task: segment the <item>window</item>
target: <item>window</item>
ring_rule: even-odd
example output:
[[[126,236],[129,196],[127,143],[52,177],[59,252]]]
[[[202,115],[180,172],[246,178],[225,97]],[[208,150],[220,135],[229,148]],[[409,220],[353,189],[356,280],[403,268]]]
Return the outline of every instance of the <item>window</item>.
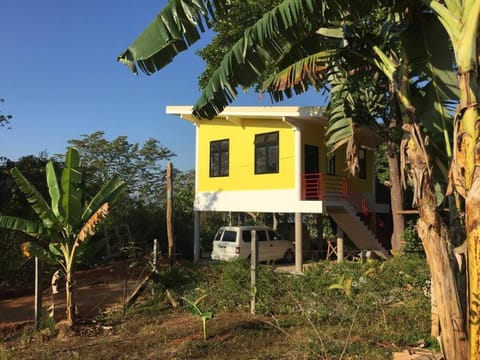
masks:
[[[255,135],[255,174],[275,173],[279,172],[279,132],[270,132],[272,133],[267,133]]]
[[[262,242],[267,241],[267,236],[266,231],[260,230],[256,230],[256,233],[257,241]]]
[[[210,177],[214,177],[229,176],[229,142],[228,138],[223,140],[213,141],[210,142]]]
[[[327,175],[335,175],[336,173],[336,167],[335,158],[335,154],[331,154],[333,155],[329,155],[327,159]]]
[[[359,169],[359,178],[362,179],[366,179],[367,177],[366,160],[367,154],[366,149],[362,148],[360,148],[358,153]]]
[[[282,238],[277,232],[272,230],[268,230],[269,238],[271,241],[276,240],[282,240]]]
[[[223,235],[222,241],[227,242],[235,242],[236,240],[237,233],[236,231],[226,230]]]

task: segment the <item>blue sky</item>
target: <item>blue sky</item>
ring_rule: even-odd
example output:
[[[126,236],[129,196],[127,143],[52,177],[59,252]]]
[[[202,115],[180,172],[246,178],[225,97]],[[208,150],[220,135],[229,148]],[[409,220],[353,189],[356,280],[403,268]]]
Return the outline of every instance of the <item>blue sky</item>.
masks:
[[[142,75],[134,76],[127,68],[116,61],[116,57],[136,38],[165,4],[167,0],[139,0],[135,1],[91,0],[74,1],[56,0],[2,0],[0,16],[0,97],[6,100],[0,104],[0,112],[12,115],[11,130],[0,128],[0,155],[15,160],[26,155],[36,155],[45,150],[49,155],[64,153],[69,139],[79,139],[82,134],[90,134],[101,129],[109,141],[124,134],[131,143],[142,143],[152,136],[177,154],[172,161],[175,167],[186,170],[194,168],[194,126],[176,117],[165,114],[165,106],[170,105],[193,105],[200,94],[197,87],[197,78],[205,64],[195,53],[195,49],[207,43],[210,35],[205,36],[205,40],[183,53],[171,64],[161,71],[151,76]],[[253,91],[240,95],[233,105],[245,105],[268,106],[272,105],[268,95],[261,102]],[[319,105],[320,94],[311,93],[293,98],[280,105]]]

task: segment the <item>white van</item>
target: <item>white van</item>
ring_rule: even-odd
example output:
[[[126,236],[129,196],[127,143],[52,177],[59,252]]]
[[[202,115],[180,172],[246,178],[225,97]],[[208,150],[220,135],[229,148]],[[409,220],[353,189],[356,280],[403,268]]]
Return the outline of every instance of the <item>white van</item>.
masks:
[[[257,226],[234,226],[226,227],[220,227],[216,234],[213,243],[213,248],[211,258],[215,260],[224,260],[245,259],[250,257],[251,249],[251,245],[252,231],[255,231],[257,240],[259,261],[265,261],[284,260],[287,262],[294,262],[294,246],[292,241],[285,240],[275,231],[267,227]]]

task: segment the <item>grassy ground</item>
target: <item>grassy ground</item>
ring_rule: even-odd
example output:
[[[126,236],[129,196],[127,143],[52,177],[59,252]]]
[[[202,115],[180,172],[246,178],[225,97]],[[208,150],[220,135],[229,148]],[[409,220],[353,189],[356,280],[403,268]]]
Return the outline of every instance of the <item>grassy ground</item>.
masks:
[[[96,318],[80,324],[72,331],[45,321],[44,330],[37,332],[28,327],[10,331],[0,343],[0,359],[252,359],[389,359],[393,351],[401,351],[421,340],[435,348],[435,342],[429,338],[430,320],[429,276],[424,259],[406,256],[383,262],[338,264],[322,261],[312,266],[302,276],[280,273],[270,266],[260,266],[256,291],[257,299],[256,316],[249,314],[249,264],[245,262],[222,263],[194,266],[184,264],[176,266],[170,271],[162,271],[152,285],[155,295],[149,289],[141,300],[126,312],[121,305],[107,310]],[[198,307],[200,312],[211,310],[215,316],[206,322],[207,340],[203,340],[202,319],[186,311],[186,301],[181,299],[199,300]],[[167,290],[180,305],[174,309],[166,294]]]

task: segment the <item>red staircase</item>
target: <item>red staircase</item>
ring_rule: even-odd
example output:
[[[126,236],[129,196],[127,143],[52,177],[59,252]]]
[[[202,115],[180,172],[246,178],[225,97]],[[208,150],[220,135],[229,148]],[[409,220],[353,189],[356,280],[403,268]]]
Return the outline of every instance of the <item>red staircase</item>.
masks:
[[[375,236],[378,241],[387,249],[390,240],[391,232],[386,224],[376,213],[373,206],[366,200],[360,191],[358,191],[354,184],[346,177],[326,175],[321,173],[305,174],[303,180],[303,196],[302,200],[311,200],[334,201],[342,200],[347,202],[354,210],[359,218]]]

